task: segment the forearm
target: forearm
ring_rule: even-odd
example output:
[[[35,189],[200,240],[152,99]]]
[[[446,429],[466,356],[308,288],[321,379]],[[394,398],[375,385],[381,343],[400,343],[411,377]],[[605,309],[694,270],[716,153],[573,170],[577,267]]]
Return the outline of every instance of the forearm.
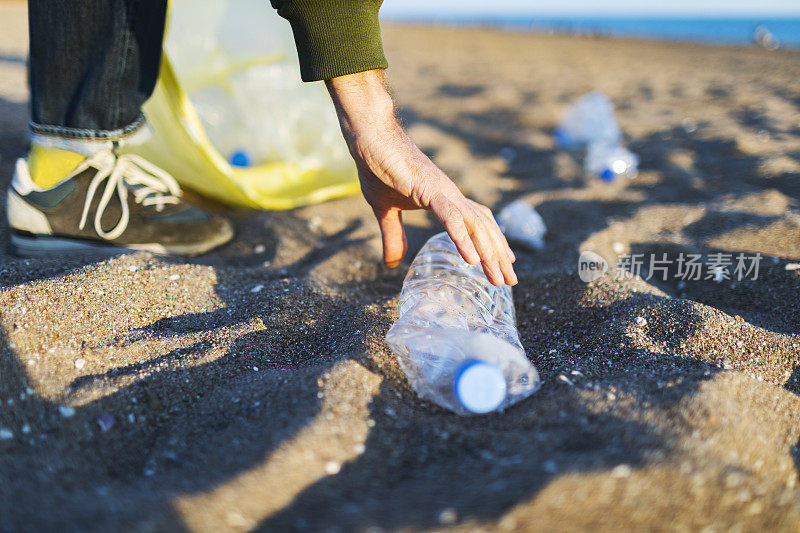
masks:
[[[368,135],[385,128],[399,126],[395,117],[394,102],[388,90],[382,70],[371,70],[363,72],[333,78],[325,82],[339,117],[343,133],[349,143],[360,135]]]

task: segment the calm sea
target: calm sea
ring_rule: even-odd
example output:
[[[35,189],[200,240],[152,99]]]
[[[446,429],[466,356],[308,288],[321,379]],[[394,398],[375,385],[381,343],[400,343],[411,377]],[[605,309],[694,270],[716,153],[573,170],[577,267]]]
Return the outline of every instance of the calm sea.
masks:
[[[755,29],[759,26],[765,26],[778,41],[782,47],[800,48],[800,18],[619,18],[555,17],[473,18],[452,18],[444,17],[421,19],[405,18],[401,20],[413,22],[431,22],[463,25],[487,25],[511,29],[589,35],[602,35],[614,37],[626,37],[680,41],[688,41],[732,45],[752,44]]]

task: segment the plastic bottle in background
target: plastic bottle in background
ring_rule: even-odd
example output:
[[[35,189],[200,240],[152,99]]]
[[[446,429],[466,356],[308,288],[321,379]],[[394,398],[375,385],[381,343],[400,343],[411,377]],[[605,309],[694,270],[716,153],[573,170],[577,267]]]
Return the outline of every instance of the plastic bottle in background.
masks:
[[[635,178],[638,174],[638,170],[639,158],[633,153],[621,145],[596,142],[589,146],[584,162],[584,167],[587,172],[596,175],[606,182],[612,182],[621,176],[629,178]]]
[[[411,385],[420,396],[461,415],[480,414],[503,409],[535,392],[540,384],[539,374],[526,356],[517,333],[511,288],[507,285],[496,287],[490,284],[479,265],[469,265],[462,258],[446,233],[440,233],[431,238],[417,254],[405,279],[399,301],[399,317],[385,337],[394,352]]]
[[[581,96],[564,112],[559,126],[555,133],[555,141],[558,146],[569,149],[579,148],[598,141],[614,144],[621,142],[622,138],[622,133],[615,119],[613,104],[607,95],[596,91]]]
[[[544,237],[546,233],[546,227],[543,219],[535,209],[523,200],[518,200],[509,204],[500,211],[496,218],[503,232],[510,243],[518,243],[528,248],[538,251],[544,249]]]

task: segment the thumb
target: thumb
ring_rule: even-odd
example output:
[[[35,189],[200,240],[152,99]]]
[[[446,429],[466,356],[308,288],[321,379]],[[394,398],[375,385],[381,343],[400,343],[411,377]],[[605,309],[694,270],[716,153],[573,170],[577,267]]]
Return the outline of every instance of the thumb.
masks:
[[[402,260],[406,253],[407,247],[407,243],[402,221],[401,209],[393,208],[388,210],[381,210],[375,209],[374,213],[378,221],[382,235],[383,251],[383,256],[384,264],[390,268],[396,267]]]

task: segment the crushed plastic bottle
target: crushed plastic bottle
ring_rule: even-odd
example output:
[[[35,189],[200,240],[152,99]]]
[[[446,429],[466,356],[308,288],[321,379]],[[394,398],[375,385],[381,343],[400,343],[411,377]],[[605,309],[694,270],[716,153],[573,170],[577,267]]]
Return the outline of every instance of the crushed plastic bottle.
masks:
[[[558,146],[569,149],[579,148],[595,142],[603,142],[611,144],[616,144],[622,141],[622,133],[615,119],[613,104],[607,95],[596,91],[584,95],[579,98],[564,112],[560,124],[555,133],[555,140]]]
[[[411,385],[420,396],[460,415],[482,414],[503,409],[525,398],[537,390],[540,384],[538,372],[527,358],[517,333],[511,287],[491,285],[479,265],[469,265],[462,258],[446,233],[440,233],[430,239],[415,258],[405,279],[399,301],[399,317],[385,337],[394,352]]]
[[[518,200],[509,204],[500,211],[496,218],[503,232],[510,243],[517,243],[534,250],[542,250],[544,246],[544,237],[546,233],[546,227],[543,219],[535,209],[523,200]]]
[[[638,170],[639,158],[633,153],[623,146],[616,144],[594,143],[589,146],[584,162],[584,167],[587,173],[596,175],[606,182],[612,182],[621,176],[629,178],[635,178],[638,174]]]

